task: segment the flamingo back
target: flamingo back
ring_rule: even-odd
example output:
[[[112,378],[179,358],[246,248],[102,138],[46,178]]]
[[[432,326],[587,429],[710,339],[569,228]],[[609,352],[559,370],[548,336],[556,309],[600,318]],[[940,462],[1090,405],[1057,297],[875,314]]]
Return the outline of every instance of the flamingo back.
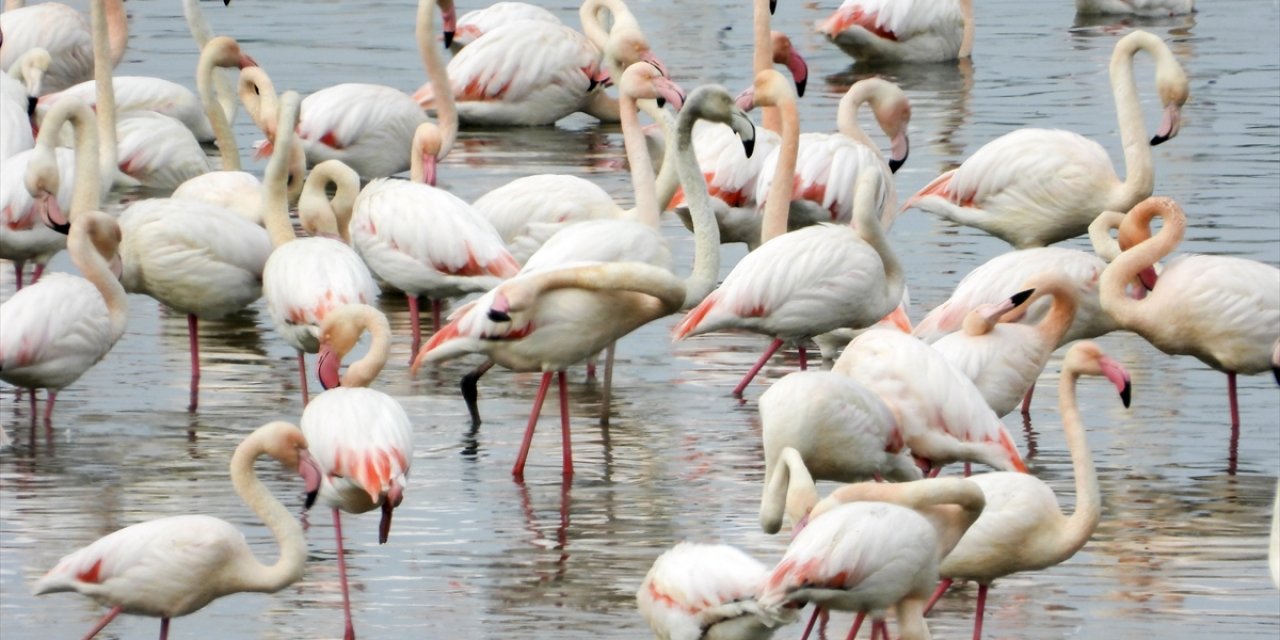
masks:
[[[60,389],[71,384],[108,353],[123,332],[122,326],[118,332],[111,324],[106,304],[98,290],[85,279],[61,273],[50,273],[39,281],[13,294],[0,308],[0,379],[24,388],[41,388]]]
[[[310,453],[325,472],[319,497],[331,506],[356,514],[377,507],[394,485],[404,488],[412,461],[412,428],[406,413],[397,401],[381,391],[360,387],[337,387],[314,397],[304,411],[300,425],[307,440]]]
[[[266,298],[268,311],[278,331],[297,349],[311,353],[317,352],[319,348],[317,332],[319,323],[331,309],[350,303],[371,304],[377,297],[378,289],[366,265],[350,247],[339,241],[327,238],[314,237],[294,240],[274,249],[263,270],[263,291]]]
[[[800,136],[793,191],[791,228],[822,222],[853,224],[853,201],[858,174],[863,167],[874,167],[880,171],[882,178],[879,182],[889,188],[881,190],[877,205],[881,213],[881,223],[887,232],[897,215],[897,206],[893,175],[878,150],[853,140],[841,134],[805,133]],[[762,195],[758,206],[764,207],[767,202],[768,186],[774,178],[779,150],[775,149],[764,163],[759,175],[756,191]],[[802,210],[809,214],[798,220],[796,214],[797,204],[810,205]]]
[[[694,640],[717,637],[714,626],[746,617],[739,627],[752,627],[734,638],[767,638],[771,628],[794,618],[794,611],[784,610],[777,618],[766,615],[755,602],[755,594],[763,584],[768,570],[762,563],[739,549],[728,545],[681,542],[655,560],[636,595],[638,607],[657,637],[672,640]],[[756,635],[748,635],[753,629]]]

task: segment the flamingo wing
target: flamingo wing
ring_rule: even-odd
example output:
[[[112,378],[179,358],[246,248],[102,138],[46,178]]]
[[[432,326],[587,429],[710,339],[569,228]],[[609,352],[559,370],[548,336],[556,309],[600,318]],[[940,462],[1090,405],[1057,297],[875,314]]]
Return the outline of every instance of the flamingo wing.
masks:
[[[338,150],[349,148],[366,137],[385,131],[390,123],[396,123],[396,132],[407,131],[402,144],[404,148],[403,161],[407,166],[413,129],[427,118],[420,109],[403,91],[383,85],[359,83],[344,83],[322,89],[309,95],[302,101],[297,131],[301,140]],[[394,149],[383,149],[384,154],[394,153]]]
[[[116,76],[112,79],[117,114],[138,111],[151,111],[174,118],[183,124],[201,142],[212,141],[214,137],[212,128],[197,96],[188,88],[166,79],[146,76]],[[96,107],[96,84],[92,79],[75,85],[57,93],[47,94],[39,99],[37,116],[41,117],[59,101],[66,98],[75,98]]]
[[[718,623],[744,616],[758,616],[763,627],[772,627],[794,618],[794,612],[785,612],[779,620],[766,616],[755,602],[755,595],[767,575],[767,568],[757,560],[739,549],[727,545],[682,542],[664,553],[655,561],[637,593],[637,606],[659,637],[682,638],[703,637],[708,628]]]
[[[180,122],[169,116],[149,111],[133,111],[121,115],[117,122],[119,172],[143,186],[161,189],[174,189],[185,181],[210,171],[209,159],[191,131]]]
[[[594,69],[598,67],[600,54],[581,33],[559,24],[531,22],[522,22],[497,27],[474,42],[451,60],[447,68],[455,98],[460,102],[501,100],[506,101],[519,101],[552,87],[571,92],[580,100],[587,92]]]
[[[807,133],[800,136],[792,201],[803,200],[811,202],[824,213],[818,221],[851,224],[854,192],[858,174],[863,167],[870,166],[882,171],[883,184],[892,186],[894,182],[892,173],[877,150],[838,134]],[[768,188],[776,170],[778,150],[775,150],[760,172],[757,188],[762,208],[766,203]],[[881,193],[880,209],[885,213],[881,223],[887,230],[896,214],[896,196],[891,188]]]
[[[0,326],[5,327],[0,334],[0,377],[15,384],[30,387],[62,388],[73,382],[108,353],[120,336],[110,324],[106,304],[95,287],[83,278],[57,273],[45,275],[38,283],[19,290],[0,307]]]
[[[314,353],[319,349],[317,327],[329,310],[350,303],[371,304],[377,297],[378,289],[366,265],[350,247],[338,240],[314,237],[294,240],[274,249],[263,270],[263,289],[269,312],[276,326],[296,348]]]
[[[381,503],[382,497],[395,486],[403,487],[411,465],[413,445],[411,424],[401,405],[385,393],[367,388],[350,388],[340,387],[323,392],[309,403],[301,419],[301,428],[306,436],[311,454],[326,472],[328,484],[343,480],[365,492],[371,502],[370,507]]]
[[[9,69],[22,54],[34,47],[44,48],[50,53],[51,63],[46,73],[43,86],[45,93],[56,92],[93,77],[93,56],[92,39],[87,18],[74,8],[61,3],[48,2],[5,11],[0,17],[0,32],[4,32],[4,42],[0,49],[0,69]]]
[[[472,204],[473,208],[490,221],[505,243],[512,244],[521,236],[529,234],[529,226],[535,224],[549,224],[570,223],[615,216],[619,209],[606,191],[594,183],[577,176],[561,174],[539,174],[516,179],[483,195]]]

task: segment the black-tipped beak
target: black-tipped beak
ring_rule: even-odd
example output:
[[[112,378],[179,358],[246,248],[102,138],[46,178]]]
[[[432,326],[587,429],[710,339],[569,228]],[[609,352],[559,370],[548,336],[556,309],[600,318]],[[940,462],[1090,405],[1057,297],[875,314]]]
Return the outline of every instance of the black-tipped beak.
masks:
[[[223,0],[224,6],[229,6],[231,0]]]
[[[660,96],[656,98],[656,99],[658,107],[661,108],[665,107],[666,103],[666,99]]]
[[[754,139],[743,139],[742,142],[744,149],[746,157],[750,158],[752,156],[754,149]]]
[[[318,496],[318,490],[308,492],[305,494],[304,509],[308,510],[312,508],[315,503]]]
[[[494,322],[509,322],[511,318],[508,312],[499,310],[490,309],[487,315],[490,320]]]
[[[47,217],[46,217],[44,221],[47,227],[62,235],[69,235],[69,233],[71,226],[69,221],[65,223],[56,223]]]
[[[901,159],[890,159],[887,164],[891,171],[891,173],[896,173],[898,169],[902,167],[905,164],[906,158]]]
[[[1121,400],[1125,408],[1129,408],[1131,399],[1131,385],[1129,381],[1126,381],[1123,389],[1120,393]],[[1280,380],[1280,374],[1278,374],[1278,380]]]
[[[1280,366],[1273,366],[1272,368],[1273,374],[1275,378],[1278,385],[1280,385]]]
[[[770,0],[769,5],[769,10],[771,16],[776,12],[777,0]]]
[[[589,80],[588,93],[594,91],[601,83],[594,79]]]
[[[804,97],[805,89],[807,85],[807,77],[796,81],[796,85],[797,97]]]
[[[1150,143],[1151,146],[1156,146],[1171,139],[1172,136],[1156,135],[1151,138]]]
[[[1010,301],[1015,307],[1024,303],[1033,293],[1035,289],[1028,289],[1011,296]]]
[[[451,47],[456,31],[443,31],[443,44],[446,49]]]
[[[28,96],[27,113],[28,117],[34,120],[38,103],[38,97],[34,96]]]

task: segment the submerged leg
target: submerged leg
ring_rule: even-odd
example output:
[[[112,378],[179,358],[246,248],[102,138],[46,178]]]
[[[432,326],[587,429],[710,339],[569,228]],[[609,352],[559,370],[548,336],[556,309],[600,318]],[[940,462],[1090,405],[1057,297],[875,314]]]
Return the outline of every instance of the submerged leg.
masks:
[[[814,610],[805,628],[800,640],[807,640],[813,629],[815,624],[820,616],[822,608],[818,606],[815,606]]]
[[[798,346],[799,365],[801,371],[807,371],[807,353],[805,348],[802,344]]]
[[[566,384],[566,372],[562,370],[557,373],[559,390],[562,436],[562,469],[563,481],[567,483],[571,480],[574,472],[573,467],[570,430],[568,394]]]
[[[354,640],[355,636],[351,613],[348,582],[346,570],[345,556],[341,526],[340,513],[338,509],[333,509],[333,517],[337,547],[337,554],[343,602],[345,624],[344,635],[344,640]]]
[[[24,287],[23,272],[25,261],[19,260],[15,260],[13,264],[15,275],[16,290],[20,290]]]
[[[527,456],[530,448],[533,435],[551,380],[553,373],[549,371],[543,373],[539,389],[533,405],[531,413],[522,442],[515,465],[512,470],[512,475],[518,480],[523,480],[523,472]]]
[[[733,391],[733,395],[740,397],[745,389],[762,368],[769,359],[783,344],[783,340],[775,338],[761,357],[738,384]]]
[[[1229,463],[1228,474],[1234,474],[1237,466],[1238,452],[1239,430],[1240,422],[1237,396],[1236,377],[1236,372],[1227,372],[1231,423],[1231,429],[1229,443]]]
[[[48,428],[51,424],[51,418],[55,403],[58,391],[50,388],[47,392],[47,399],[43,417],[46,428]]]
[[[612,375],[615,357],[616,348],[616,342],[609,344],[606,350],[605,368],[603,386],[603,394],[601,406],[601,424],[607,425],[611,411],[611,389]]]
[[[188,323],[191,369],[190,390],[188,412],[196,411],[198,404],[200,373],[198,333],[198,318],[193,314],[188,314],[187,319]]]
[[[167,640],[168,636],[169,626],[170,622],[170,618],[164,616],[161,620],[160,633],[159,640]]]
[[[488,370],[494,366],[494,362],[490,360],[463,376],[460,385],[462,394],[470,415],[473,428],[480,426],[481,420],[478,409],[478,391],[477,387],[478,381]]]
[[[1021,413],[1025,416],[1029,415],[1029,411],[1032,399],[1035,389],[1034,381],[1026,392],[1023,399],[1021,407]]]

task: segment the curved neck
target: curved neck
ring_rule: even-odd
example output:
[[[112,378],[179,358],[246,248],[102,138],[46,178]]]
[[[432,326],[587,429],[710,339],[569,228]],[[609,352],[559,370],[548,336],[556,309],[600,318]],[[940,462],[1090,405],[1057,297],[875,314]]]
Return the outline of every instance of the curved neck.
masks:
[[[853,214],[859,236],[875,250],[881,259],[885,276],[885,296],[887,301],[896,306],[901,299],[905,283],[905,275],[900,262],[889,244],[879,217],[881,209],[880,205],[889,187],[883,183],[879,167],[867,166],[860,171],[855,186],[854,207]]]
[[[775,533],[780,530],[784,512],[792,524],[793,528],[807,516],[818,502],[818,495],[816,485],[801,456],[795,449],[788,447],[782,450],[767,482],[761,499],[760,518],[762,529],[767,533]]]
[[[957,57],[960,59],[965,59],[970,58],[975,34],[975,23],[973,11],[973,4],[972,0],[960,0],[960,6],[963,22],[963,30],[962,39]]]
[[[777,108],[781,115],[781,145],[773,179],[769,188],[766,209],[763,215],[761,238],[762,243],[787,232],[790,203],[793,193],[795,170],[798,152],[799,122],[797,106],[793,97],[778,101]]]
[[[301,527],[296,519],[270,492],[255,474],[253,467],[255,460],[268,452],[266,438],[262,428],[252,434],[237,447],[230,464],[230,474],[235,491],[271,531],[280,547],[280,558],[273,564],[267,567],[254,559],[249,571],[239,570],[240,591],[274,592],[296,581],[302,575],[306,559],[306,542]]]
[[[1118,240],[1111,235],[1112,231],[1119,228],[1125,217],[1125,213],[1114,211],[1104,211],[1089,225],[1088,232],[1090,241],[1095,253],[1106,262],[1111,262],[1120,254],[1121,250]]]
[[[1146,315],[1142,310],[1142,301],[1136,300],[1125,295],[1125,287],[1136,278],[1141,271],[1153,265],[1173,251],[1182,240],[1185,230],[1185,215],[1174,201],[1167,198],[1149,198],[1127,214],[1126,224],[1149,225],[1152,216],[1159,215],[1165,221],[1161,230],[1156,234],[1120,254],[1102,273],[1099,293],[1103,308],[1124,328],[1146,324]]]
[[[1110,75],[1125,163],[1125,179],[1109,200],[1107,209],[1128,209],[1136,202],[1150,195],[1154,187],[1154,173],[1151,149],[1138,96],[1138,91],[1133,71],[1135,53],[1140,49],[1145,49],[1156,58],[1157,65],[1163,64],[1161,56],[1142,39],[1125,39],[1115,48],[1110,63]]]
[[[111,334],[114,340],[123,334],[127,320],[127,297],[121,282],[112,271],[105,257],[99,253],[90,236],[101,226],[111,226],[113,234],[119,232],[114,220],[104,214],[96,212],[85,212],[72,225],[67,242],[68,252],[73,263],[102,296],[107,307]]]
[[[888,502],[916,510],[929,520],[937,532],[940,558],[950,552],[981,514],[986,504],[985,495],[978,485],[964,478],[932,478],[899,483],[864,482],[841,486],[812,508],[811,518],[817,518],[827,511],[842,504],[865,501]]]
[[[1066,440],[1072,460],[1077,493],[1074,512],[1066,519],[1065,526],[1060,530],[1058,544],[1061,557],[1069,557],[1086,543],[1096,528],[1101,516],[1101,499],[1094,464],[1078,410],[1076,398],[1076,384],[1080,374],[1074,367],[1068,365],[1062,373],[1059,386],[1059,408]]]
[[[564,268],[540,272],[498,286],[497,291],[506,297],[508,311],[521,312],[532,308],[543,293],[554,289],[573,288],[589,290],[629,291],[647,295],[657,299],[659,306],[653,317],[661,317],[678,311],[684,302],[685,290],[684,284],[666,269],[642,263],[626,262],[616,262]]]
[[[76,169],[71,201],[68,217],[73,222],[81,213],[98,209],[101,196],[101,181],[98,150],[99,144],[96,119],[91,109],[84,102],[68,100],[57,104],[67,103],[66,107],[56,107],[47,114],[36,141],[36,147],[54,155],[58,137],[64,123],[70,122],[74,132],[74,145]]]
[[[249,116],[263,133],[270,138],[274,135],[277,124],[279,103],[279,98],[269,77],[261,67],[247,67],[240,70],[238,85],[238,94]]]
[[[601,13],[608,8],[611,12],[612,8],[606,6],[605,0],[588,0],[580,6],[579,17],[584,33],[592,44],[603,53],[607,46],[609,31],[602,25]]]
[[[357,322],[371,334],[371,345],[365,356],[348,366],[341,379],[341,385],[345,387],[368,387],[385,366],[389,356],[391,337],[391,330],[386,316],[372,307],[364,306]]]
[[[1056,348],[1074,320],[1078,305],[1078,301],[1072,287],[1061,278],[1055,276],[1046,282],[1036,284],[1035,291],[1026,304],[1029,305],[1039,298],[1047,295],[1052,297],[1052,304],[1047,314],[1034,327],[1044,344]]]
[[[327,160],[314,167],[305,182],[299,201],[299,217],[304,227],[316,234],[336,237],[349,244],[349,223],[356,198],[359,192],[359,178],[353,169],[338,160]],[[329,198],[326,191],[331,183],[336,187],[334,196]]]
[[[239,171],[241,167],[239,152],[227,115],[215,96],[215,69],[218,65],[217,58],[221,52],[215,47],[205,46],[198,63],[197,72],[197,90],[206,114],[215,133],[215,141],[221,155],[222,169],[226,171]]]
[[[625,151],[628,160],[635,197],[635,214],[637,220],[655,229],[659,228],[660,218],[656,192],[656,182],[644,135],[639,119],[636,99],[625,91],[621,91],[619,101],[621,126],[623,133]]]
[[[207,44],[215,35],[199,5],[199,0],[182,0],[184,17],[190,32],[199,50],[203,52]],[[234,121],[238,106],[234,84],[228,74],[215,69],[212,74],[212,90],[221,109],[225,119],[228,123]]]
[[[698,304],[715,289],[720,269],[720,236],[719,227],[709,195],[705,177],[698,165],[692,141],[692,131],[697,118],[694,109],[686,107],[678,117],[674,133],[674,154],[668,154],[669,163],[664,163],[664,173],[672,165],[684,192],[695,235],[695,252],[692,272],[685,282],[686,286],[685,308],[690,308]]]
[[[425,72],[434,90],[436,114],[436,121],[442,136],[442,143],[436,158],[440,160],[447,156],[455,142],[459,126],[457,110],[446,69],[433,35],[433,23],[437,0],[419,0],[416,17],[415,34]]]
[[[856,83],[842,96],[838,107],[837,118],[837,126],[840,133],[868,147],[880,151],[862,128],[858,120],[859,107],[870,99],[874,83],[864,81]]]
[[[113,6],[123,15],[123,7],[120,0],[93,0],[91,7],[91,22],[94,57],[94,70],[99,150],[98,148],[99,177],[109,185],[115,182],[118,174],[116,119],[114,90],[112,76],[114,65],[110,60],[111,55],[109,38],[114,37],[107,32]]]
[[[663,161],[656,178],[655,190],[657,207],[660,214],[667,209],[676,192],[680,187],[680,180],[676,168],[676,145],[666,143],[675,139],[675,121],[668,111],[657,106],[656,100],[642,100],[637,102],[639,110],[649,115],[658,125],[662,131],[663,151]]]
[[[296,238],[293,227],[288,215],[287,182],[290,170],[290,160],[296,140],[292,132],[295,125],[299,107],[296,95],[289,93],[282,105],[280,117],[277,124],[284,131],[283,135],[277,136],[272,153],[264,173],[261,186],[260,215],[274,247],[278,247]]]

